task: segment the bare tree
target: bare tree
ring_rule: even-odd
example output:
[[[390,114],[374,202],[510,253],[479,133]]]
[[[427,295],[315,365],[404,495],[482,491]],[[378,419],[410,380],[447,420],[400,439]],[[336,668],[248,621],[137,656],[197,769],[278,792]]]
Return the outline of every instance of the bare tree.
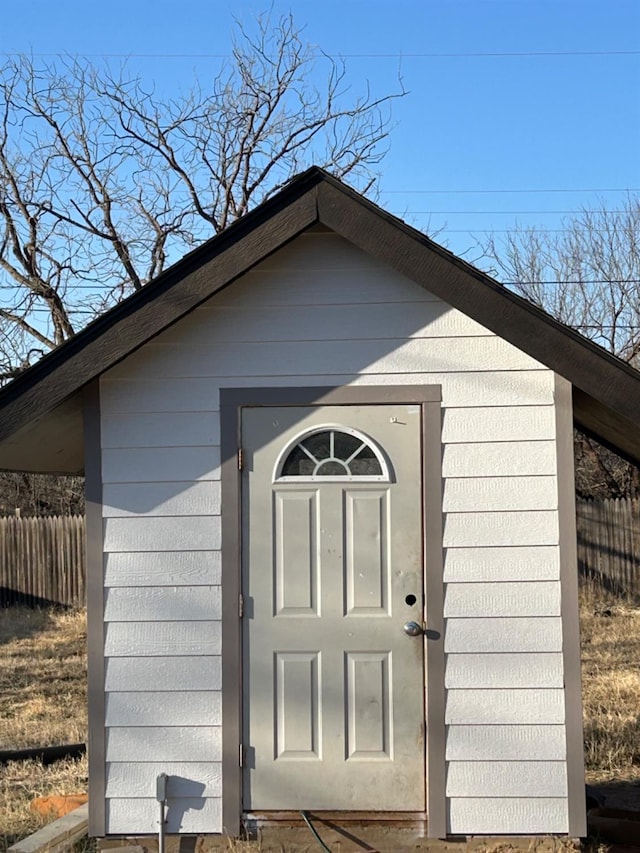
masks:
[[[375,168],[385,153],[392,100],[404,94],[400,83],[398,92],[377,97],[367,91],[356,97],[348,89],[345,66],[305,44],[291,14],[274,20],[266,13],[248,29],[236,22],[231,54],[209,84],[196,83],[188,93],[164,100],[138,76],[71,58],[44,66],[25,56],[8,59],[0,73],[0,380],[9,379],[132,291],[139,289],[185,252],[220,231],[281,188],[296,173],[315,162],[369,192],[375,183]]]
[[[584,209],[563,223],[562,231],[556,233],[530,228],[515,228],[502,239],[492,238],[485,250],[491,272],[521,295],[635,367],[640,368],[640,198],[629,195],[615,211],[603,204],[597,209]],[[640,474],[637,469],[585,436],[579,436],[576,445],[576,480],[579,495],[590,497],[640,497]]]
[[[42,474],[12,473],[5,472],[0,475],[0,516],[13,515],[17,511],[24,516],[80,515],[84,513],[84,501],[83,478],[74,476],[60,477]]]
[[[396,92],[375,97],[368,89],[359,95],[349,89],[345,65],[306,44],[292,16],[263,14],[248,28],[236,21],[230,55],[206,83],[197,80],[187,92],[164,99],[139,76],[72,57],[47,64],[26,56],[9,58],[0,69],[0,383],[8,381],[105,310],[144,285],[189,250],[220,231],[281,188],[294,174],[315,163],[368,192],[375,186],[376,168],[386,152],[392,100],[405,94],[400,80]],[[82,502],[81,481],[5,474],[0,477],[0,513],[20,506],[25,513],[77,511]]]

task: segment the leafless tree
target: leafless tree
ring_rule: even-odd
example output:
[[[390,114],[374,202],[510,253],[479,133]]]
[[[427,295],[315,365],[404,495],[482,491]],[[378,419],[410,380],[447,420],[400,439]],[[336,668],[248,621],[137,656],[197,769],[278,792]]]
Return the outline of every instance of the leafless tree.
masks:
[[[196,80],[188,91],[164,99],[139,76],[130,74],[126,65],[117,69],[70,56],[47,64],[28,56],[10,57],[0,69],[0,384],[9,380],[130,293],[141,288],[183,254],[220,231],[281,188],[294,174],[315,163],[367,192],[375,188],[376,168],[386,152],[393,100],[405,94],[400,79],[394,92],[377,96],[366,88],[360,95],[350,89],[345,65],[306,43],[291,14],[275,19],[267,12],[246,27],[236,21],[230,55],[205,82]],[[26,512],[54,512],[80,507],[77,484],[70,495],[68,481],[57,479],[45,488],[41,479],[6,475],[0,484],[0,504],[9,510],[18,505]]]
[[[209,83],[196,82],[188,92],[165,100],[139,77],[72,57],[45,65],[24,56],[8,59],[0,73],[0,381],[9,379],[129,293],[140,288],[188,250],[223,229],[279,189],[297,172],[315,162],[369,192],[375,183],[375,169],[386,151],[392,99],[403,95],[400,81],[397,92],[376,97],[368,90],[358,96],[349,92],[345,65],[307,45],[291,14],[274,20],[265,13],[248,28],[236,22],[231,53]]]
[[[13,515],[17,511],[23,516],[80,515],[84,513],[84,501],[83,478],[73,476],[63,477],[41,474],[11,473],[5,472],[0,475],[0,516]]]
[[[640,197],[630,195],[614,210],[603,203],[596,209],[584,209],[562,223],[562,230],[556,233],[530,228],[515,228],[502,239],[492,238],[485,250],[492,273],[530,301],[635,367],[640,369]],[[589,497],[640,497],[640,475],[637,469],[588,438],[580,435],[576,443],[576,475],[578,494]]]

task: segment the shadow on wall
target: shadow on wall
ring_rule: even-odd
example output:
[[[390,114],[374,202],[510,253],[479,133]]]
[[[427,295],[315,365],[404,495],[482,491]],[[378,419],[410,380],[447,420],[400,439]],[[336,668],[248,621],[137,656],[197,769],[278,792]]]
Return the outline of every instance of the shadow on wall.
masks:
[[[205,805],[205,784],[192,779],[174,775],[168,777],[167,787],[166,832],[171,833],[176,833],[184,830],[183,826],[186,815],[191,811],[201,811]]]
[[[445,376],[458,375],[451,405],[513,405],[513,384],[503,376],[513,371],[539,375],[542,365],[416,284],[335,235],[311,234],[293,241],[108,371],[101,386],[104,502],[109,517],[185,515],[185,505],[189,515],[213,515],[221,464],[218,428],[218,388],[311,386],[340,387],[351,384],[440,384]],[[528,376],[533,391],[532,400],[540,397],[537,377]]]

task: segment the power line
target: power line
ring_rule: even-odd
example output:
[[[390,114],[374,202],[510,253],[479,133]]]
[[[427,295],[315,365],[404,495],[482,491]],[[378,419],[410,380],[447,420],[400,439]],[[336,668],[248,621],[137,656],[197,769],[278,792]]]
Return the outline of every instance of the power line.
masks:
[[[586,234],[604,234],[608,233],[606,229],[564,228],[559,229],[547,228],[538,228],[534,226],[527,226],[523,229],[522,225],[520,228],[500,229],[487,228],[479,229],[474,227],[453,229],[449,228],[435,229],[440,234],[466,234],[470,235],[477,234],[512,234],[519,235],[523,230],[531,231],[541,235],[548,234],[573,233],[582,232]],[[412,211],[407,211],[404,215],[410,215]]]
[[[604,330],[606,329],[611,330],[640,331],[640,325],[637,324],[633,325],[623,325],[601,324],[567,324],[570,328],[577,329]]]
[[[630,187],[626,188],[545,188],[514,189],[508,188],[486,189],[433,189],[379,190],[380,194],[493,194],[522,194],[545,193],[593,193],[616,192],[640,192],[640,188],[635,188]]]
[[[548,284],[553,285],[578,285],[601,284],[640,284],[640,279],[615,279],[596,279],[573,281],[575,280],[534,280],[524,279],[517,281],[502,281],[501,284],[512,286],[513,285],[544,285]]]
[[[584,213],[596,213],[605,212],[608,214],[625,214],[627,211],[623,209],[612,209],[606,208],[602,210],[597,209],[579,210],[574,209],[570,210],[425,210],[389,211],[395,214],[400,213],[444,215],[551,215],[555,214],[562,215],[578,215]]]
[[[328,54],[332,59],[349,58],[355,59],[360,58],[384,58],[403,59],[426,58],[504,58],[531,57],[576,57],[599,56],[635,56],[640,55],[640,50],[614,50],[612,51],[526,51],[484,52],[439,52],[417,53],[372,53]]]
[[[640,278],[615,278],[586,279],[573,280],[571,279],[535,279],[503,280],[499,281],[500,284],[508,286],[525,285],[579,285],[606,284],[640,284]],[[70,284],[67,288],[68,292],[85,291],[90,291],[97,294],[105,293],[106,285],[97,284],[92,285],[88,284]],[[23,286],[19,284],[0,284],[0,290],[9,290],[13,291],[20,290]],[[30,309],[33,310],[49,310],[48,309]]]
[[[563,280],[535,280],[525,279],[509,281],[495,279],[500,284],[508,287],[536,285],[571,286],[580,286],[602,284],[640,284],[640,279],[635,278],[625,279],[612,279]],[[80,291],[91,291],[98,295],[102,292],[100,287],[91,285],[73,285],[68,288],[69,293]],[[35,306],[29,309],[27,313],[39,312],[50,313],[48,308]],[[88,309],[75,308],[69,308],[69,312],[95,314],[95,312]],[[18,290],[21,285],[0,285],[0,290]]]
[[[601,51],[577,50],[575,51],[506,51],[484,52],[436,52],[414,53],[397,52],[383,53],[330,53],[322,52],[318,54],[333,59],[403,59],[496,58],[514,58],[527,57],[534,58],[557,57],[596,57],[619,56],[640,56],[640,50],[613,50]],[[143,59],[231,59],[233,54],[223,53],[139,53],[103,52],[89,53],[69,51],[63,52],[0,51],[0,55],[15,56],[26,55],[39,58],[46,57],[78,57],[90,59],[97,58],[107,59],[111,58],[126,59],[132,58]]]

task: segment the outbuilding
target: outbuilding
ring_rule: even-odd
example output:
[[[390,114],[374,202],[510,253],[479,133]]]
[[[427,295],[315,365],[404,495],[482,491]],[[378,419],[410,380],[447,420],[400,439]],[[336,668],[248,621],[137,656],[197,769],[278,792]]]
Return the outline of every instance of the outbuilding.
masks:
[[[423,821],[430,837],[484,834],[585,834],[585,818],[573,463],[573,424],[634,461],[640,460],[640,385],[638,373],[315,167],[46,357],[0,392],[0,468],[86,474],[87,514],[90,753],[90,832],[97,837],[158,833],[157,776],[168,773],[168,833],[237,836],[242,822],[293,818],[302,810],[341,819]]]

